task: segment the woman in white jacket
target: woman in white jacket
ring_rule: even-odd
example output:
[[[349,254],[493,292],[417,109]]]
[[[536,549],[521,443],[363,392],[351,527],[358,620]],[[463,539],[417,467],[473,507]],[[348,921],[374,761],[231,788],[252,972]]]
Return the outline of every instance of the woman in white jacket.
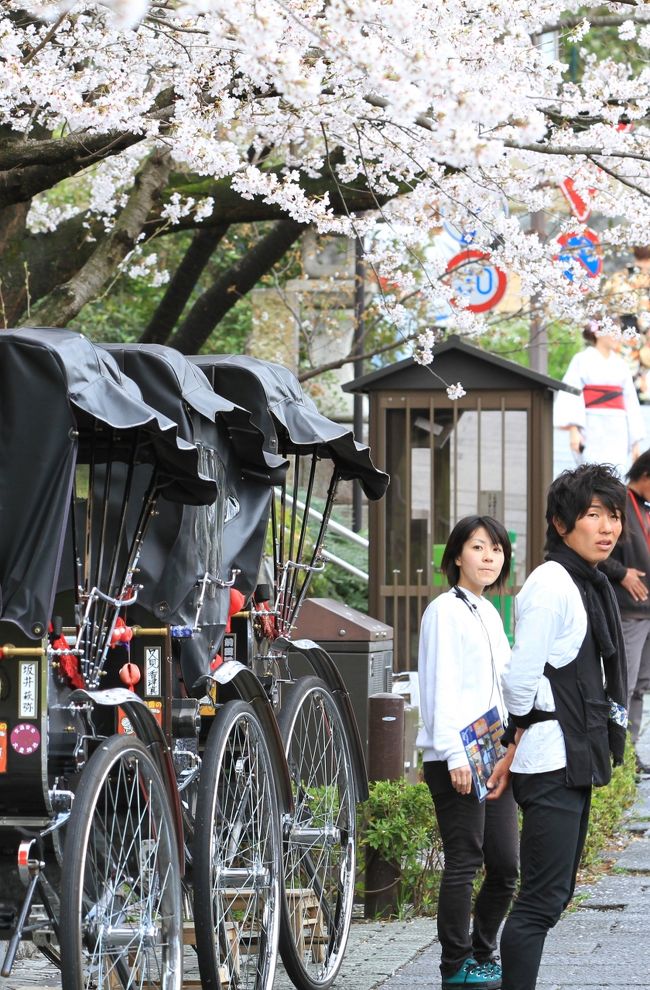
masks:
[[[500,590],[509,575],[511,549],[507,532],[500,523],[488,516],[472,516],[459,520],[450,535],[441,563],[452,588],[429,603],[421,623],[418,670],[423,724],[417,743],[423,750],[424,776],[431,792],[443,844],[444,860],[437,915],[443,990],[460,986],[496,990],[501,986],[501,970],[496,960],[497,933],[512,900],[518,873],[518,833],[516,805],[509,787],[494,800],[480,801],[474,788],[468,758],[459,732],[496,705],[505,724],[506,716],[500,691],[500,677],[510,653],[499,612],[483,595],[484,589]],[[485,878],[472,909],[473,882],[479,869],[485,866]]]

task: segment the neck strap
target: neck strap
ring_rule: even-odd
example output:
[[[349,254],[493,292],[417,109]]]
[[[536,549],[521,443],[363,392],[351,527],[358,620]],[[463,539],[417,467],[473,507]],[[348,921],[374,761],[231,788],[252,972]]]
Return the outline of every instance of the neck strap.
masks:
[[[463,590],[457,585],[453,587],[453,592],[457,598],[464,602],[469,609],[473,612],[477,612],[477,605],[471,602]]]

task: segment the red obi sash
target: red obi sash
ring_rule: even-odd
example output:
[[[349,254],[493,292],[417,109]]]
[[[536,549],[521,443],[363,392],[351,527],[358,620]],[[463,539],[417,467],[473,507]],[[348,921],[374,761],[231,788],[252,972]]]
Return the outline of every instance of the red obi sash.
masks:
[[[585,385],[583,389],[584,404],[587,409],[595,408],[602,409],[612,409],[625,410],[622,388],[617,386],[601,385]]]

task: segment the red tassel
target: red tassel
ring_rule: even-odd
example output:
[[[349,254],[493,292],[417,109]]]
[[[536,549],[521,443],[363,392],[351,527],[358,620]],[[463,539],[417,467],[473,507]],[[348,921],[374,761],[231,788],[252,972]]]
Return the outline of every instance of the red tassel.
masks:
[[[120,645],[127,645],[133,637],[133,631],[131,627],[127,625],[121,617],[118,617],[116,621],[114,629],[111,635],[110,648],[112,649]]]
[[[85,683],[79,667],[78,657],[68,652],[68,643],[64,636],[60,636],[51,643],[53,649],[65,651],[61,653],[58,659],[60,672],[65,676],[72,687],[77,688],[85,688]]]

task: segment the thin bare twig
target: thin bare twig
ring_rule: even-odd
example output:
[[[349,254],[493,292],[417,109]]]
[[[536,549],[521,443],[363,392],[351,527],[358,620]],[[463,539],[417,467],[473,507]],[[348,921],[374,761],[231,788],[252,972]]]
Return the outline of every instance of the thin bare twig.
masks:
[[[644,196],[650,196],[650,191],[644,189],[640,186],[625,177],[621,176],[616,172],[600,162],[596,161],[594,157],[588,155],[588,160],[607,174],[622,184],[643,195]]]
[[[67,18],[68,12],[64,11],[55,22],[38,45],[27,54],[22,60],[23,65],[27,64],[35,58],[36,56],[49,42],[53,38],[62,22]]]
[[[353,361],[358,360],[365,360],[396,349],[417,338],[419,331],[409,335],[403,336],[401,340],[388,343],[364,352],[360,353],[354,348],[344,357],[309,370],[298,375],[300,382],[305,381],[332,370],[336,370]]]

